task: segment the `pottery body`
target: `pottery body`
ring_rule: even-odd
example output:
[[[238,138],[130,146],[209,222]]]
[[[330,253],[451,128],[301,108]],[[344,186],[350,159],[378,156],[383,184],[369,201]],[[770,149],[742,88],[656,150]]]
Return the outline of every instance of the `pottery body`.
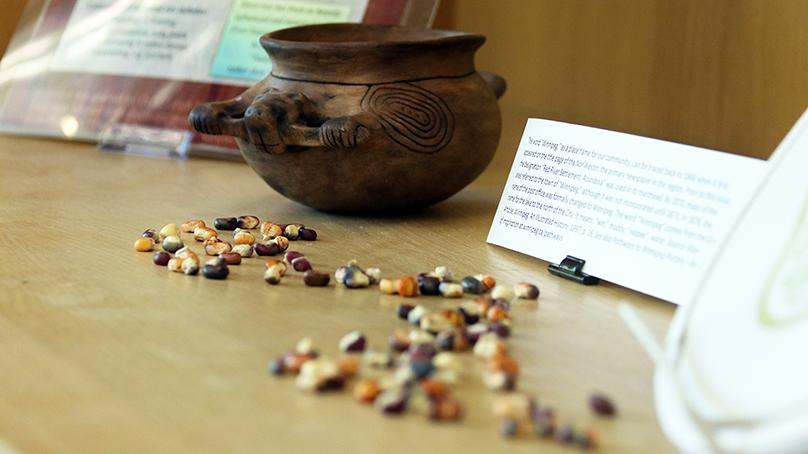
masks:
[[[234,100],[200,105],[191,112],[190,123],[202,133],[234,135],[247,162],[271,187],[290,199],[318,209],[332,211],[369,211],[405,209],[425,206],[444,200],[467,185],[484,170],[496,150],[502,125],[496,99],[504,90],[504,80],[489,74],[482,75],[474,69],[473,54],[485,39],[481,36],[451,32],[355,24],[335,24],[291,28],[271,33],[260,40],[274,62],[271,75]]]

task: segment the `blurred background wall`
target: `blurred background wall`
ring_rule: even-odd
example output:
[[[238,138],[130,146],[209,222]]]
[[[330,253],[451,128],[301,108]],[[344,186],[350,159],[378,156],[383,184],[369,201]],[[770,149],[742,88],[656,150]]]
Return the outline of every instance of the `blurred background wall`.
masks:
[[[498,72],[509,81],[509,90],[502,101],[506,135],[500,150],[514,151],[526,117],[539,117],[584,124],[766,158],[808,104],[808,0],[443,0],[434,27],[481,33],[489,38],[477,57],[477,68]],[[0,50],[4,50],[26,0],[0,0]]]
[[[767,158],[808,104],[808,0],[497,0],[443,0],[435,27],[482,33],[489,39],[478,55],[476,67],[501,73],[509,82],[509,90],[502,101],[506,121],[522,123],[526,117],[540,117],[594,126],[759,157]]]
[[[0,56],[4,53],[8,43],[20,17],[23,8],[27,0],[0,0]]]

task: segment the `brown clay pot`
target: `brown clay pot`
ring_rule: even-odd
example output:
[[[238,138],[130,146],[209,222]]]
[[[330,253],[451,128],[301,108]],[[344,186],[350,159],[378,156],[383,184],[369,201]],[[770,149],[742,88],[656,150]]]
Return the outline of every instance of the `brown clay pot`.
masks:
[[[290,28],[266,34],[259,40],[273,62],[272,74],[230,101],[200,104],[189,115],[190,124],[201,133],[234,136],[247,162],[271,187],[292,200],[325,211],[364,211],[397,210],[426,206],[446,199],[467,185],[484,170],[495,153],[502,125],[496,99],[506,90],[503,78],[474,70],[473,55],[486,39],[482,36],[466,33],[365,24],[330,24]]]

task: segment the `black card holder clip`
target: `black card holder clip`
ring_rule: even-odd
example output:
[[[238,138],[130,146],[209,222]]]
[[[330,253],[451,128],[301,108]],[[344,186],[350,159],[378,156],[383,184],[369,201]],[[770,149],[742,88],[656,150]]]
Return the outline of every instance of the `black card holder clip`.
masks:
[[[553,275],[577,282],[584,285],[595,285],[599,283],[600,279],[596,277],[587,274],[582,271],[585,264],[585,260],[568,255],[567,257],[558,264],[550,264],[548,267],[548,271]]]

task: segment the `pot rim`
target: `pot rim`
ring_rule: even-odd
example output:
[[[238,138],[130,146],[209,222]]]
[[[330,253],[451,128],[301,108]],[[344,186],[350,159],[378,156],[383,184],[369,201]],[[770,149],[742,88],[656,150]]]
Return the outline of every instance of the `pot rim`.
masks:
[[[275,31],[262,36],[260,42],[272,61],[271,75],[276,78],[315,82],[349,84],[373,84],[400,81],[420,80],[439,77],[465,77],[475,72],[474,53],[485,41],[485,36],[468,33],[376,24],[335,23],[300,26]]]
[[[329,23],[297,26],[273,31],[262,35],[259,42],[266,49],[274,48],[297,49],[344,50],[376,48],[391,48],[420,46],[427,47],[439,47],[462,43],[466,44],[477,43],[477,47],[481,46],[485,40],[484,35],[455,31],[432,29],[423,29],[398,25],[351,23]],[[392,31],[406,31],[424,35],[424,38],[414,39],[367,40],[347,41],[311,40],[294,39],[287,36],[304,31],[316,30],[320,32],[348,31],[354,29],[363,29],[373,32]]]

